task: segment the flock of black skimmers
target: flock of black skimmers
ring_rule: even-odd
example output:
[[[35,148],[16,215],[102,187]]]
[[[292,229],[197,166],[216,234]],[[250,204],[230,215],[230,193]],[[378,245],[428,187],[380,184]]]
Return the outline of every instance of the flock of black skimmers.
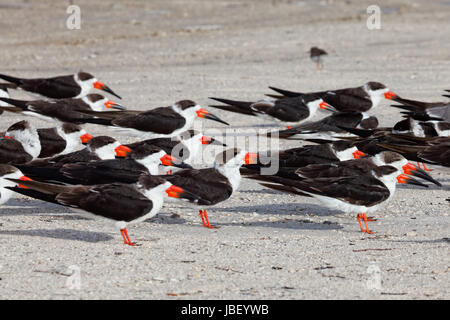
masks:
[[[240,101],[221,98],[210,98],[220,103],[208,106],[252,117],[261,117],[282,123],[283,129],[264,133],[268,138],[306,141],[312,143],[287,150],[267,150],[254,153],[227,146],[223,143],[192,129],[195,118],[209,119],[227,125],[229,124],[193,101],[181,100],[170,106],[143,111],[130,110],[98,93],[92,93],[97,89],[121,99],[114,91],[89,73],[79,72],[73,75],[27,79],[0,74],[0,111],[33,116],[58,124],[54,127],[37,129],[26,120],[15,123],[0,134],[0,203],[5,203],[14,192],[30,197],[64,206],[111,221],[121,233],[125,244],[135,246],[127,233],[127,226],[155,216],[165,203],[180,202],[198,209],[204,227],[212,228],[205,208],[226,201],[238,189],[242,177],[255,180],[264,187],[305,197],[314,197],[327,207],[355,214],[362,233],[372,233],[367,223],[376,219],[366,214],[372,214],[393,197],[397,183],[428,187],[425,181],[441,186],[429,173],[428,165],[450,167],[450,102],[423,102],[401,98],[379,82],[370,82],[358,87],[316,92],[299,92],[270,87],[275,92],[258,101]],[[380,127],[376,117],[369,114],[384,98],[398,103],[392,106],[400,109],[401,120],[392,127]],[[85,124],[96,124],[136,138],[136,142],[124,146],[110,136],[92,136],[81,127]],[[223,150],[217,154],[213,166],[206,168],[192,168],[193,160],[205,145],[219,145]],[[27,101],[9,98],[13,90],[22,90],[37,98]],[[278,163],[278,172],[268,175],[262,173],[274,158]],[[319,121],[309,121],[321,108],[324,115]],[[181,146],[182,152],[173,157],[173,151]]]

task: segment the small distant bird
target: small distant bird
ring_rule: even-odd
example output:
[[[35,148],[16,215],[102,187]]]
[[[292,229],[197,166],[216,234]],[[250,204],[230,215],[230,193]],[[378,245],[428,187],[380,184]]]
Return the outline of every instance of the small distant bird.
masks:
[[[0,74],[0,78],[11,83],[10,88],[20,89],[37,96],[48,99],[81,98],[90,93],[93,88],[98,89],[109,93],[120,99],[122,98],[115,93],[107,86],[98,80],[91,74],[84,72],[80,72],[70,75],[60,76],[49,78],[37,78],[29,79],[19,78],[7,75]]]
[[[317,47],[312,47],[309,52],[311,60],[316,63],[316,67],[318,71],[319,70],[323,68],[322,57],[329,54],[326,51]]]

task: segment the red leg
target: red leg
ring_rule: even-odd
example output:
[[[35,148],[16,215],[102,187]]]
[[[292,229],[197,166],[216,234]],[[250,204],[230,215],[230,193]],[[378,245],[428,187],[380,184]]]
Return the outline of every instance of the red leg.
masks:
[[[368,219],[366,215],[366,213],[364,213],[363,216],[362,215],[366,228],[365,232],[369,234],[374,234],[375,232],[370,231],[368,226],[367,221],[372,221]]]
[[[216,226],[211,225],[208,218],[206,209],[203,210],[204,222],[204,226],[211,229],[215,228],[219,228]],[[205,223],[206,221],[206,225]]]
[[[138,246],[138,244],[132,242],[127,232],[127,229],[125,228],[120,230],[122,235],[124,239],[124,243],[131,246]]]
[[[357,220],[360,226],[361,232],[365,232],[366,231],[363,227],[361,221],[362,216],[363,218],[362,214],[359,214],[355,217],[357,217]]]

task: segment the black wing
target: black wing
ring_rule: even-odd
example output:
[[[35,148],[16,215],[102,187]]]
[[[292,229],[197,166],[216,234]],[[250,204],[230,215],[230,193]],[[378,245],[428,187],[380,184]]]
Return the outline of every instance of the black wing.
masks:
[[[233,191],[231,185],[227,179],[215,169],[211,168],[205,169],[191,169],[178,171],[171,175],[162,176],[163,178],[175,185],[180,187],[198,196],[209,203],[204,204],[215,204],[226,200],[231,196]],[[198,204],[202,204],[202,200],[200,200]]]
[[[25,163],[30,161],[34,158],[25,151],[22,145],[19,141],[12,139],[0,139],[0,163],[5,164],[18,164]]]
[[[178,129],[183,127],[186,122],[184,118],[172,109],[172,107],[161,107],[134,115],[119,117],[111,121],[113,125],[126,128],[131,128],[146,132],[153,132],[163,134],[169,134]]]
[[[79,86],[75,81],[73,75],[68,75],[66,76],[60,76],[52,78],[42,79],[22,79],[19,86],[24,90],[31,92],[37,93],[50,98],[59,99],[68,98],[72,98],[76,96],[81,92],[81,88]]]
[[[82,209],[93,214],[118,221],[122,221],[129,222],[145,215],[153,209],[153,202],[146,197],[133,187],[135,186],[118,183],[112,183],[112,184],[92,186],[92,187],[83,186],[79,187],[74,187],[67,191],[61,193],[56,196],[56,200],[63,205]]]
[[[65,139],[60,136],[57,132],[56,128],[47,128],[43,129],[37,129],[41,145],[41,152],[38,157],[43,158],[50,157],[60,153],[65,149],[67,144]]]

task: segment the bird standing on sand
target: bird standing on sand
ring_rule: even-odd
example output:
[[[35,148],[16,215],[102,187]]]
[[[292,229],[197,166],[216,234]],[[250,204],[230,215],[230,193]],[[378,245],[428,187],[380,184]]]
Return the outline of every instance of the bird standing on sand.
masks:
[[[326,51],[317,47],[312,47],[309,52],[311,60],[316,63],[316,69],[319,70],[323,68],[322,58],[324,55],[328,55]]]

